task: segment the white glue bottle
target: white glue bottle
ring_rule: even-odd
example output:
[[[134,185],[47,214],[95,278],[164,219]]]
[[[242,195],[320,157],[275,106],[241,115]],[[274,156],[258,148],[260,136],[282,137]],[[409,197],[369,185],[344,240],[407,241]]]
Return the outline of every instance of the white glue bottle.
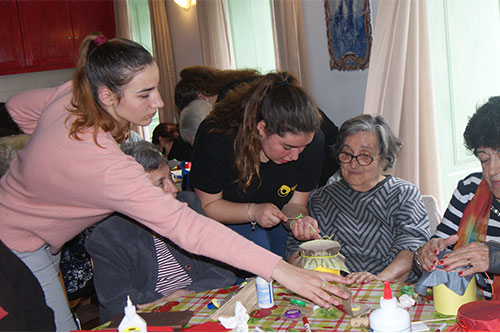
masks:
[[[269,283],[264,278],[260,277],[257,277],[256,280],[257,301],[257,305],[261,308],[269,308],[273,306],[274,306],[274,296],[273,292],[272,279]]]
[[[129,296],[127,296],[127,304],[124,308],[124,314],[125,314],[118,327],[118,332],[147,332],[147,325],[145,320],[136,313],[136,308],[132,303]]]
[[[405,309],[398,307],[396,298],[392,296],[390,286],[388,281],[384,281],[384,297],[381,297],[380,302],[380,307],[372,312],[369,317],[369,322],[371,331],[376,332],[407,332],[411,331],[410,315]]]

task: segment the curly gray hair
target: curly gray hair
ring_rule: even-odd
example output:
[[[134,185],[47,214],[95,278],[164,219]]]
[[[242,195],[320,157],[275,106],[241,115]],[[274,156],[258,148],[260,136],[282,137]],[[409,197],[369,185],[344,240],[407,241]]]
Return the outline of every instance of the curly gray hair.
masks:
[[[390,126],[382,116],[374,116],[366,114],[349,119],[342,124],[339,130],[336,143],[332,147],[332,152],[336,158],[343,148],[346,138],[359,132],[375,131],[377,135],[379,143],[379,154],[381,158],[386,164],[384,170],[385,171],[392,168],[403,143],[400,139],[395,136]]]

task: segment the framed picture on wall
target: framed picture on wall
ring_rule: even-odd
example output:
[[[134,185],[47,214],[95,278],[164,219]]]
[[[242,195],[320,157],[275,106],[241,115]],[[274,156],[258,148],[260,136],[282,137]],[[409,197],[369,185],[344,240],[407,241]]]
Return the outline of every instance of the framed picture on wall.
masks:
[[[330,57],[330,69],[342,71],[361,70],[368,68],[369,61],[372,42],[372,33],[370,7],[370,0],[324,0],[328,42],[328,46]]]

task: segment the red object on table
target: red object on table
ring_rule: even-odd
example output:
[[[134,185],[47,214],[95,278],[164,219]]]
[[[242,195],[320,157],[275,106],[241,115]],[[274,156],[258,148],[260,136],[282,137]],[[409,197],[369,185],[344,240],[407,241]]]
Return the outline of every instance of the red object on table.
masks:
[[[445,331],[466,332],[496,332],[500,331],[500,302],[494,301],[474,301],[463,305],[458,309],[457,316],[457,324],[450,327]]]
[[[183,332],[226,332],[231,330],[232,329],[227,329],[222,325],[218,322],[209,321],[211,322],[207,322],[200,324],[191,326],[188,328],[184,328],[180,330]]]

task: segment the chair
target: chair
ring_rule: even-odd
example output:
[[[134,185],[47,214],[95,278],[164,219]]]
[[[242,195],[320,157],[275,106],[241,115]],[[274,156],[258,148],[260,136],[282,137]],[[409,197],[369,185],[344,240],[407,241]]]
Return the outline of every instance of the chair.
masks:
[[[442,216],[442,214],[439,208],[437,201],[434,196],[430,195],[422,195],[424,205],[429,217],[430,227],[430,234],[433,235],[436,231],[437,225],[441,222]]]

